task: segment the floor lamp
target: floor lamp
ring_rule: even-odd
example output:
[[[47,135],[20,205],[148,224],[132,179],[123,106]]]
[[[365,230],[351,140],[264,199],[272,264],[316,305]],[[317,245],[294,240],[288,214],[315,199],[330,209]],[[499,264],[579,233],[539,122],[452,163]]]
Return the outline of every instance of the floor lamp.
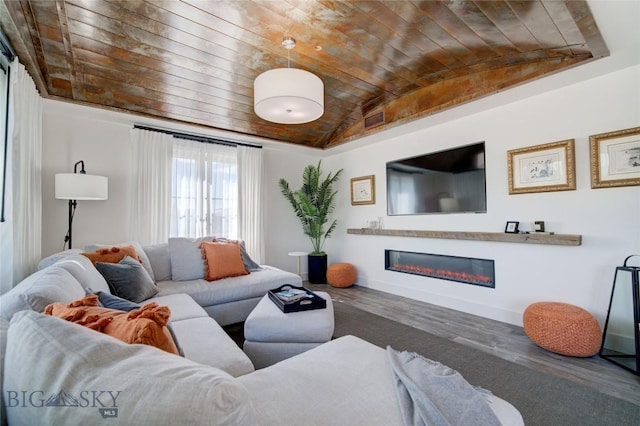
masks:
[[[68,230],[64,240],[70,250],[72,247],[72,224],[78,200],[108,200],[108,177],[85,174],[84,161],[75,162],[73,173],[60,173],[55,175],[55,199],[61,199],[68,200]],[[77,170],[80,164],[81,170]]]

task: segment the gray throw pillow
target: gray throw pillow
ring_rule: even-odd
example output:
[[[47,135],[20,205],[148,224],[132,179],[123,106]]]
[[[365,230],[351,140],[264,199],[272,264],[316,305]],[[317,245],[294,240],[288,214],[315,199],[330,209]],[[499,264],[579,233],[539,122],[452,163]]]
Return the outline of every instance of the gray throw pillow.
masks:
[[[141,308],[141,305],[120,297],[101,291],[94,292],[91,288],[84,289],[88,295],[94,295],[98,296],[99,306],[105,308],[119,310],[128,312],[132,310]]]
[[[162,243],[158,244],[143,246],[143,249],[147,255],[154,273],[153,277],[155,281],[169,281],[172,279],[171,260],[168,247],[168,243]]]
[[[104,276],[111,289],[113,294],[133,302],[139,303],[157,294],[158,290],[153,280],[139,262],[129,256],[127,256],[118,263],[114,263],[96,262],[96,267],[100,273]]]
[[[168,243],[168,247],[171,263],[172,281],[182,281],[199,279],[203,279],[205,274],[205,265],[200,247],[201,242],[211,242],[214,237],[209,236],[194,239],[190,238],[176,237],[169,238]]]

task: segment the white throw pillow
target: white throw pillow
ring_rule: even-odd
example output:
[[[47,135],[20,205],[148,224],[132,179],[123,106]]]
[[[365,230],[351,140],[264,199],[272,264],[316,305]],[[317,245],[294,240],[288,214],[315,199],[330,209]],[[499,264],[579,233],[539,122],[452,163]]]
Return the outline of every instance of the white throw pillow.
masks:
[[[211,242],[214,237],[209,236],[194,239],[178,237],[168,239],[168,247],[171,260],[172,281],[183,281],[199,279],[203,279],[205,274],[205,265],[200,247],[201,242]]]
[[[111,420],[119,424],[141,425],[168,424],[256,424],[256,416],[246,389],[227,373],[145,345],[132,345],[67,321],[25,310],[15,315],[9,327],[5,365],[4,395],[9,424],[96,424]]]

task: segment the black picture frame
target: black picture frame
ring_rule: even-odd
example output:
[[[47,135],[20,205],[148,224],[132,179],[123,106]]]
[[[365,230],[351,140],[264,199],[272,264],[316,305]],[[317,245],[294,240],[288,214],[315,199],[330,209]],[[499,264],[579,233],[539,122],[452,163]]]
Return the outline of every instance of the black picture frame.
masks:
[[[519,233],[518,226],[519,228],[519,221],[507,221],[506,224],[505,231],[503,232],[508,233],[515,233],[515,234]]]

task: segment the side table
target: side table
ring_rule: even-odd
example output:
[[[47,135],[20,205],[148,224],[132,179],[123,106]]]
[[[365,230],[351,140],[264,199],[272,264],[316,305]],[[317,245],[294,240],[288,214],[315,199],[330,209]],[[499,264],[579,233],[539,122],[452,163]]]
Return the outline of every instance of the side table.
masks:
[[[305,252],[299,251],[295,251],[293,252],[289,252],[288,255],[293,257],[297,257],[297,273],[300,277],[301,275],[301,257],[305,256],[309,253]]]

